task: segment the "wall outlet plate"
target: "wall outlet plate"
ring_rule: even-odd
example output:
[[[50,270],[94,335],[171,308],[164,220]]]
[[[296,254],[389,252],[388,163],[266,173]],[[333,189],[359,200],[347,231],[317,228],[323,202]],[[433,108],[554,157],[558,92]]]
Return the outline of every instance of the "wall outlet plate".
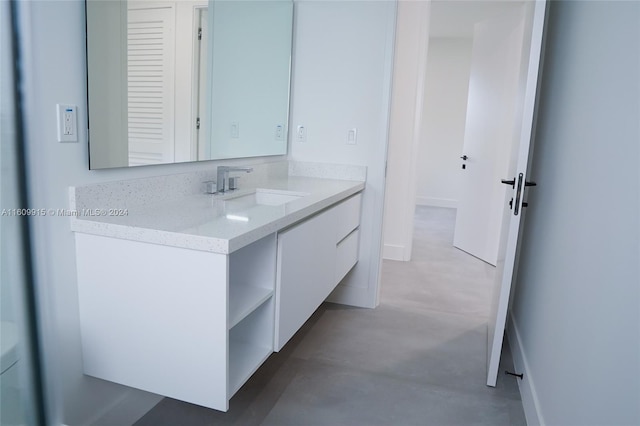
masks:
[[[73,105],[59,104],[56,105],[57,117],[57,138],[58,142],[78,142],[77,129],[77,107]]]
[[[278,141],[283,141],[284,139],[284,126],[280,124],[277,124],[275,130],[275,140]]]
[[[306,129],[304,126],[300,125],[297,126],[296,135],[296,140],[299,142],[306,142],[307,134]]]

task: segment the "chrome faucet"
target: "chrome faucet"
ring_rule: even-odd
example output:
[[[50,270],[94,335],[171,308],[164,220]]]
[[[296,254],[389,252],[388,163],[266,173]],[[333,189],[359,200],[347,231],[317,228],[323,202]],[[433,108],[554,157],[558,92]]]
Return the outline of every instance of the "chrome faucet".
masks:
[[[236,171],[249,173],[253,171],[253,168],[249,167],[220,166],[218,166],[217,171],[216,190],[218,193],[225,192],[227,187],[226,183],[229,176],[229,172],[234,172]]]

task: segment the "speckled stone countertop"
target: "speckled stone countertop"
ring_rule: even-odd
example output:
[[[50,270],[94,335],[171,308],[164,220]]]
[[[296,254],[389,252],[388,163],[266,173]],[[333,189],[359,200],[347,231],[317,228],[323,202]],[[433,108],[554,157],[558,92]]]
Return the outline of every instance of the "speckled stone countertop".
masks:
[[[71,230],[76,232],[224,254],[228,254],[279,230],[291,225],[365,189],[365,180],[355,180],[331,179],[290,175],[286,173],[266,173],[259,182],[245,188],[219,195],[213,195],[192,191],[183,191],[174,198],[151,198],[143,203],[127,202],[119,193],[118,203],[110,202],[108,195],[101,197],[102,202],[98,203],[86,196],[82,199],[82,194],[109,190],[108,186],[71,188],[71,209],[101,209],[114,210],[103,216],[82,214],[71,218]],[[255,192],[256,188],[305,194],[299,198],[280,205],[244,204],[233,199]],[[129,196],[136,197],[136,191],[129,189]],[[122,181],[114,184],[122,186]]]

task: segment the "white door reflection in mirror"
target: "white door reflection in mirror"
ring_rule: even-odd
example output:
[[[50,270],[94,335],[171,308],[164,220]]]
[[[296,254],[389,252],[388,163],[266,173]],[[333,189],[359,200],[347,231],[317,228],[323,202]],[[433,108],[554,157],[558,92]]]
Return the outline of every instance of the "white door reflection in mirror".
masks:
[[[174,92],[176,86],[175,71],[175,33],[176,21],[175,4],[164,5],[139,1],[129,1],[127,15],[127,88],[128,166],[174,162],[175,139],[174,126],[175,115],[174,110],[185,106],[175,105]]]
[[[197,10],[199,26],[197,35],[198,41],[198,50],[195,57],[197,62],[195,69],[197,73],[197,85],[194,94],[194,103],[197,110],[195,126],[195,135],[193,148],[193,152],[197,153],[197,159],[203,160],[211,158],[210,144],[208,142],[207,132],[208,128],[207,103],[209,100],[207,78],[208,71],[207,66],[208,62],[207,58],[208,34],[208,8],[201,8]]]

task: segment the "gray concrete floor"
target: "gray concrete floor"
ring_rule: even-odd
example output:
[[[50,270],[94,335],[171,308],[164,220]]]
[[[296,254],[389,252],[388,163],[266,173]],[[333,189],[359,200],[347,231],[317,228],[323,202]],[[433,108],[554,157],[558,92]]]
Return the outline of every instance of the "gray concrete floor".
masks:
[[[139,426],[179,425],[183,426],[228,425],[526,425],[516,379],[500,374],[496,388],[486,387],[487,322],[494,267],[452,247],[455,209],[418,207],[416,214],[413,257],[411,262],[384,261],[380,307],[371,310],[324,303],[280,353],[272,355],[267,361],[231,400],[229,412],[223,413],[168,398],[164,399],[134,425]],[[505,344],[500,372],[513,367],[509,348]]]

